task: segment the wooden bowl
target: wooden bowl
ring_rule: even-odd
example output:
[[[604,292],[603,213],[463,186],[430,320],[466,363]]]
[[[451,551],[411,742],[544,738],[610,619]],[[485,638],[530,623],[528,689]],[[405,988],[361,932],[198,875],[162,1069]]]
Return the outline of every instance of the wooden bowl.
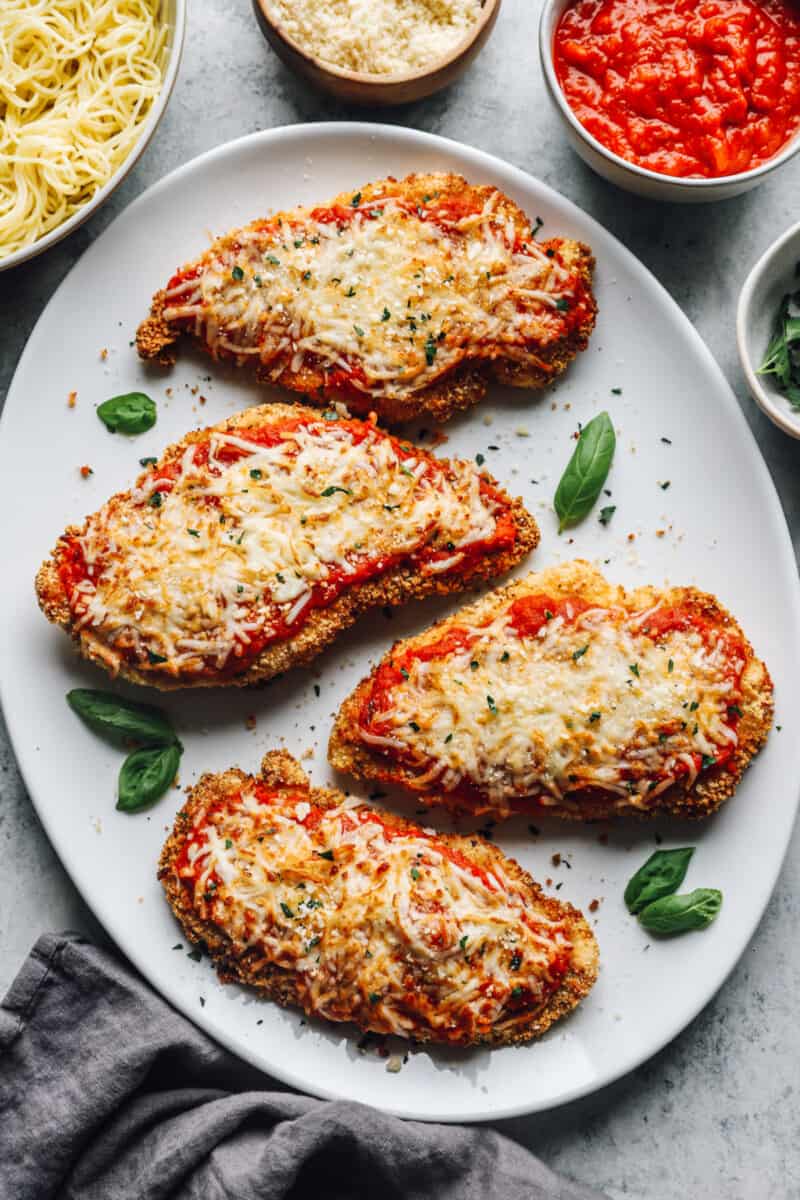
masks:
[[[314,86],[341,100],[351,103],[375,106],[388,106],[410,103],[427,97],[452,83],[470,64],[489,37],[499,13],[501,0],[485,0],[480,15],[472,28],[445,56],[417,70],[395,75],[379,75],[352,71],[325,63],[287,35],[284,29],[268,12],[268,0],[253,0],[253,7],[260,29],[274,51],[286,66],[309,81]]]

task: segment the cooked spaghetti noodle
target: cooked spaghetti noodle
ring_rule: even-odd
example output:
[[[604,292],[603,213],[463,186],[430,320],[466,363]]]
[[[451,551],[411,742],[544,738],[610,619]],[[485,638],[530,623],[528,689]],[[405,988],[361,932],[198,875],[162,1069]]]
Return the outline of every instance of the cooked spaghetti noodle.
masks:
[[[0,4],[0,259],[34,242],[78,211],[109,179],[130,152],[162,84],[168,29],[160,14],[161,0],[3,0]]]

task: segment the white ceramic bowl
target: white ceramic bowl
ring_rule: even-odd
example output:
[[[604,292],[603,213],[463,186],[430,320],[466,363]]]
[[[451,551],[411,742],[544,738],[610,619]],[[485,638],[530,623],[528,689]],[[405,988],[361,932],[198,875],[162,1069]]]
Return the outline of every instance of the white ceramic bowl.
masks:
[[[0,259],[0,272],[7,270],[38,255],[65,237],[90,217],[106,200],[130,171],[148,144],[166,109],[176,78],[183,48],[186,22],[186,0],[162,0],[162,12],[169,28],[167,55],[162,88],[140,130],[138,138],[127,156],[104,186],[97,191],[81,208],[65,221],[29,245],[22,247],[7,257]]]
[[[800,439],[800,411],[794,409],[775,383],[772,375],[757,375],[758,366],[763,359],[772,334],[776,315],[783,296],[788,292],[800,291],[800,278],[795,271],[800,260],[800,222],[788,230],[772,244],[752,268],[742,288],[738,302],[736,331],[739,355],[751,394],[764,413],[781,429],[792,437]]]
[[[539,27],[539,50],[547,89],[572,147],[587,164],[608,181],[640,196],[661,201],[699,203],[730,198],[754,188],[768,175],[800,151],[800,132],[777,154],[767,162],[748,171],[713,179],[671,177],[630,163],[604,146],[579,122],[567,101],[559,84],[554,67],[552,51],[555,31],[561,16],[572,0],[544,0]]]

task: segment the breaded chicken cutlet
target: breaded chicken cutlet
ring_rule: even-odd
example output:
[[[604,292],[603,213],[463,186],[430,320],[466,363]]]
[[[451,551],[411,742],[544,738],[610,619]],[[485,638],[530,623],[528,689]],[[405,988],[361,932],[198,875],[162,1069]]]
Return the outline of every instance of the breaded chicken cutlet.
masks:
[[[117,494],[82,525],[68,528],[37,575],[36,592],[46,617],[72,634],[82,655],[123,678],[164,689],[258,682],[312,660],[366,609],[463,589],[481,579],[497,577],[520,561],[539,541],[534,518],[472,462],[442,459],[392,437],[373,423],[294,405],[273,404],[255,408],[209,429],[187,435],[144,471],[130,491]]]
[[[150,314],[137,331],[137,347],[141,357],[171,364],[179,338],[187,334],[217,358],[255,367],[261,380],[295,391],[311,403],[326,405],[343,400],[353,412],[397,423],[421,417],[439,422],[481,400],[491,379],[520,388],[540,388],[555,379],[587,344],[597,314],[592,289],[593,256],[584,244],[556,236],[537,243],[528,217],[496,187],[471,185],[459,175],[434,173],[382,180],[342,194],[328,204],[282,212],[221,236],[197,259],[181,268],[155,296]]]
[[[533,574],[489,594],[417,636],[397,643],[341,707],[330,742],[331,765],[359,778],[399,784],[414,791],[420,802],[505,817],[519,811],[538,811],[578,820],[665,813],[683,818],[708,816],[733,794],[744,771],[768,736],[773,714],[772,680],[733,618],[714,597],[691,588],[639,588],[629,593],[607,582],[596,569],[579,560]]]
[[[159,874],[167,899],[188,940],[206,946],[222,980],[252,985],[274,1001],[335,1022],[351,1022],[362,1030],[458,1045],[503,1045],[530,1040],[573,1009],[591,989],[598,971],[598,946],[584,917],[570,905],[545,895],[523,868],[483,838],[437,834],[335,791],[310,788],[307,776],[286,751],[266,755],[259,779],[237,770],[202,777],[179,814],[161,856]]]

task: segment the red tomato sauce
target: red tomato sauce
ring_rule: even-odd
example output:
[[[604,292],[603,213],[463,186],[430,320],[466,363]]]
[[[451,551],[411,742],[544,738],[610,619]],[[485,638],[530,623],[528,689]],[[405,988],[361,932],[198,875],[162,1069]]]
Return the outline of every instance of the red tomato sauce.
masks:
[[[793,0],[587,0],[578,0],[567,8],[556,29],[553,50],[555,72],[566,99],[581,124],[607,148],[632,163],[669,176],[715,178],[749,170],[773,157],[800,128],[800,3]]]

